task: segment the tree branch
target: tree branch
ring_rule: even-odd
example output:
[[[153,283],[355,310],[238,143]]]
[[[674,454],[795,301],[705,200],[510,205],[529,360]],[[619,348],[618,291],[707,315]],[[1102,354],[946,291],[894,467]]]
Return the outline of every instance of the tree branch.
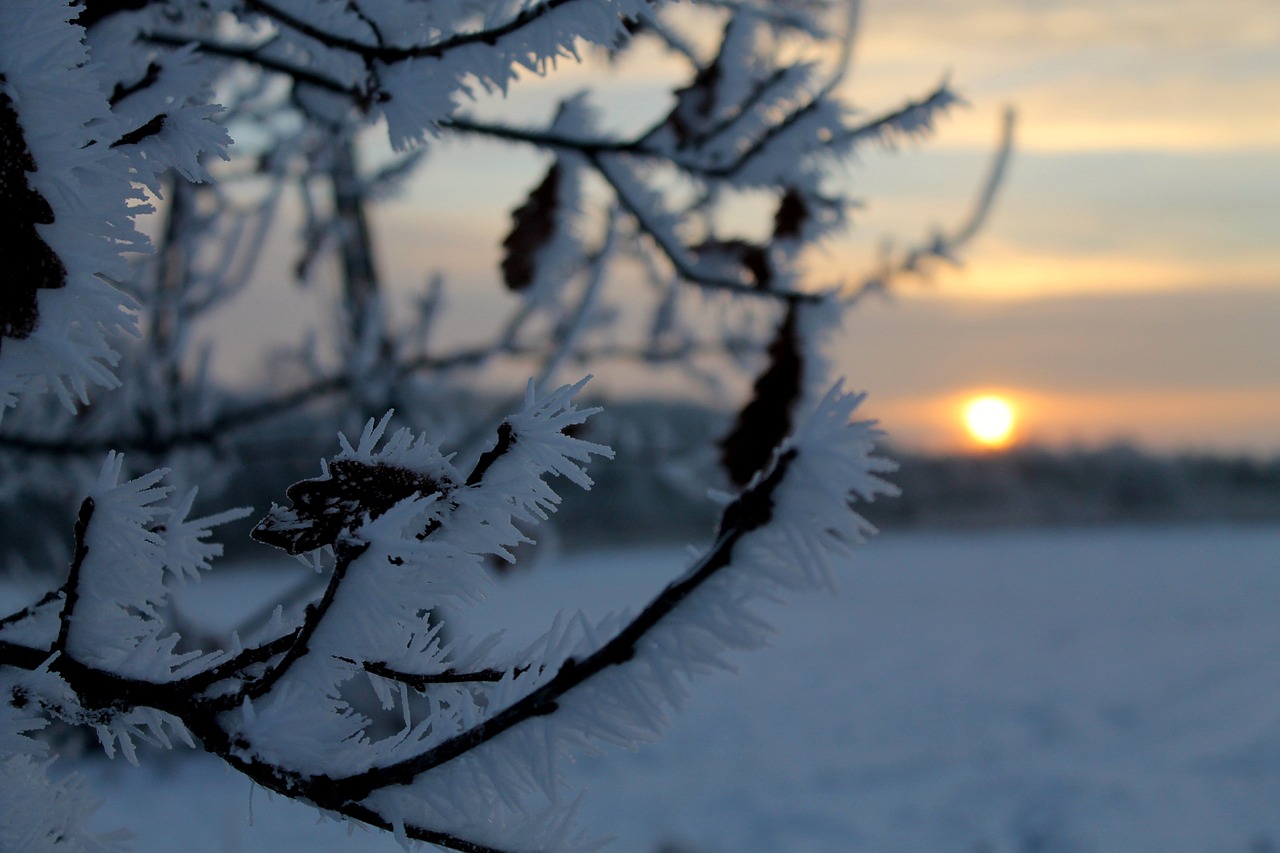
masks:
[[[246,649],[229,659],[200,672],[173,682],[174,688],[198,692],[203,691],[220,681],[234,677],[239,673],[252,666],[267,663],[271,658],[283,653],[297,645],[302,626],[295,630],[260,645]],[[223,697],[216,697],[210,701],[214,704],[228,710],[240,703],[240,694],[236,692]]]
[[[516,32],[556,10],[579,0],[546,0],[519,13],[505,24],[487,29],[457,35],[439,42],[402,47],[363,43],[345,36],[323,30],[278,8],[264,0],[244,0],[247,6],[296,31],[320,42],[326,46],[354,53],[367,60],[375,60],[389,64],[422,57],[440,58],[454,49],[476,44],[495,45],[499,39]]]
[[[52,590],[47,592],[37,601],[20,610],[0,619],[0,629],[20,622],[31,617],[41,608],[61,599],[62,595],[62,590]]]
[[[369,542],[348,542],[340,540],[335,546],[337,560],[324,593],[318,602],[307,607],[301,629],[291,636],[292,641],[281,659],[261,676],[243,684],[233,700],[227,699],[228,703],[235,705],[246,699],[258,698],[270,690],[298,659],[308,652],[308,643],[331,605],[351,564],[368,550]]]
[[[607,160],[602,155],[588,154],[587,159],[611,186],[621,206],[634,218],[641,229],[653,239],[655,244],[681,277],[690,283],[706,289],[725,291],[739,295],[785,301],[816,301],[823,298],[819,295],[790,291],[779,291],[764,289],[737,280],[708,275],[697,270],[691,263],[686,248],[674,242],[648,219],[644,206],[627,191],[607,164]]]
[[[95,505],[92,498],[85,498],[80,507],[74,529],[75,537],[74,554],[68,579],[64,587],[64,601],[59,620],[59,631],[51,652],[65,652],[69,633],[79,593],[80,572],[89,550],[85,542],[87,531],[93,515]]]
[[[256,65],[266,70],[283,74],[297,81],[337,94],[345,95],[362,102],[367,94],[358,89],[294,64],[264,56],[259,53],[261,47],[242,47],[178,34],[152,33],[141,36],[143,41],[162,46],[181,47],[194,44],[198,50],[209,55],[239,60]]]
[[[877,116],[849,129],[837,137],[833,142],[856,142],[862,139],[878,137],[896,131],[900,132],[911,123],[910,118],[917,116],[923,121],[933,114],[956,104],[965,103],[951,90],[948,80],[944,79],[930,92],[922,98],[915,100],[910,100],[903,106]]]
[[[385,662],[367,662],[361,663],[339,656],[339,660],[359,666],[366,672],[410,687],[420,692],[425,691],[430,685],[497,682],[509,675],[519,677],[532,668],[531,664],[516,667],[509,671],[493,668],[461,672],[451,667],[440,672],[431,674],[407,673],[390,668]]]
[[[10,666],[30,671],[36,669],[49,659],[50,654],[48,651],[6,641],[0,640],[0,666]]]
[[[779,456],[769,475],[758,482],[725,510],[716,544],[683,578],[669,585],[611,640],[580,661],[569,657],[551,680],[493,716],[414,757],[333,780],[334,795],[344,802],[356,802],[366,798],[375,790],[392,785],[408,784],[419,775],[456,758],[489,741],[522,722],[556,712],[560,697],[609,667],[625,663],[633,658],[640,640],[708,580],[730,565],[734,549],[742,537],[770,522],[773,509],[773,494],[795,456],[795,450]]]
[[[494,447],[482,454],[476,463],[466,482],[466,486],[474,486],[480,483],[490,467],[499,459],[508,452],[517,439],[509,422],[504,420],[499,426],[497,432],[497,441]]]

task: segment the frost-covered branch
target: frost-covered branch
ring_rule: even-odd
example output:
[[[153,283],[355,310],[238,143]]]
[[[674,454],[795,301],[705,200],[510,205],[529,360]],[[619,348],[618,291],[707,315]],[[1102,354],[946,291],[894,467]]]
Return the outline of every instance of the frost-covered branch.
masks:
[[[59,557],[42,556],[53,589],[0,619],[0,810],[39,802],[30,819],[50,846],[89,847],[81,789],[49,779],[38,729],[54,720],[95,731],[105,751],[137,762],[140,743],[201,747],[267,789],[410,839],[464,851],[573,851],[599,846],[574,827],[557,767],[579,750],[655,738],[696,674],[762,642],[767,626],[752,606],[785,592],[825,587],[871,529],[857,505],[890,491],[873,426],[853,420],[859,400],[833,381],[822,346],[855,296],[804,278],[804,253],[845,226],[852,199],[831,175],[861,144],[921,138],[958,98],[945,83],[902,108],[867,119],[851,108],[837,86],[851,50],[856,8],[844,19],[828,3],[712,2],[686,21],[651,0],[225,0],[11,0],[0,5],[0,200],[8,218],[13,275],[0,299],[0,496],[59,493],[80,508]],[[576,402],[586,382],[548,390],[567,365],[627,358],[651,364],[710,353],[743,361],[757,378],[720,450],[731,494],[704,553],[633,616],[560,618],[523,651],[502,651],[496,638],[453,634],[451,611],[482,607],[494,560],[513,562],[534,528],[556,511],[563,483],[590,488],[587,466],[613,454],[582,431],[595,411]],[[438,439],[375,416],[262,516],[250,534],[314,571],[295,600],[262,602],[272,614],[219,641],[194,636],[172,601],[175,586],[200,579],[222,552],[211,533],[246,510],[194,517],[195,488],[234,441],[323,401],[353,424],[402,400],[409,419],[437,405],[424,379],[463,387],[485,370],[518,358],[533,376],[516,411],[453,430],[489,441],[459,464]],[[478,340],[443,348],[425,334],[446,313],[444,276],[432,274],[417,322],[395,323],[376,250],[374,204],[408,184],[440,137],[485,138],[534,148],[545,159],[511,213],[493,278],[515,303]],[[303,348],[293,386],[252,398],[217,385],[194,331],[206,317],[254,287],[281,226],[298,240],[294,278],[316,288],[330,275],[340,290],[334,365]],[[593,92],[566,99],[546,122],[480,119],[459,109],[474,90],[507,92],[523,71],[545,74],[594,50],[614,60],[647,38],[674,54],[686,76],[671,87],[672,108],[626,139],[607,133]],[[637,260],[655,299],[642,343],[606,339],[621,264]],[[1009,156],[1010,130],[969,219],[879,276],[913,272],[927,256],[949,257],[985,219]],[[740,237],[733,204],[743,193],[771,199],[754,238]],[[685,294],[742,314],[698,330]],[[384,134],[394,154],[368,155],[368,128]],[[797,62],[796,41],[838,62]],[[121,450],[146,452],[143,471],[128,471]],[[142,229],[139,217],[161,212],[162,226]],[[22,847],[0,827],[0,847]]]
[[[562,696],[610,667],[624,664],[635,658],[639,642],[678,606],[717,573],[730,565],[734,548],[742,537],[768,523],[772,514],[773,492],[791,462],[792,454],[784,453],[777,461],[769,476],[758,482],[725,510],[715,545],[682,579],[669,585],[634,619],[609,641],[581,659],[571,657],[563,662],[551,680],[483,722],[418,755],[393,765],[382,766],[336,781],[340,796],[355,800],[365,799],[375,788],[407,783],[414,778],[471,750],[527,720],[554,713]]]
[[[746,542],[777,521],[784,491],[809,495],[809,503],[829,508],[811,519],[806,509],[784,524],[790,543],[823,551],[844,547],[871,529],[844,506],[850,491],[867,500],[886,488],[871,473],[887,467],[867,454],[871,445],[864,425],[848,423],[856,399],[834,393],[817,405],[809,419],[764,473],[724,511],[716,541],[706,555],[605,642],[584,654],[569,656],[546,672],[531,661],[511,669],[446,667],[417,675],[370,655],[337,655],[334,648],[366,646],[380,633],[383,652],[405,648],[371,621],[388,619],[387,603],[404,595],[407,587],[378,591],[354,573],[379,552],[383,567],[403,567],[402,581],[421,586],[427,558],[450,554],[423,546],[450,534],[451,523],[468,523],[476,494],[491,477],[510,489],[509,474],[539,459],[538,467],[580,477],[571,461],[597,451],[581,441],[560,437],[567,457],[546,456],[538,423],[559,430],[582,417],[564,406],[565,391],[507,421],[491,455],[461,489],[436,452],[403,431],[376,449],[386,423],[368,427],[357,446],[348,445],[311,487],[292,489],[293,508],[276,508],[259,527],[265,537],[295,548],[333,547],[338,561],[321,601],[306,610],[299,630],[209,666],[183,661],[197,672],[172,678],[159,675],[173,664],[131,666],[136,675],[114,671],[111,651],[97,648],[88,662],[84,643],[68,642],[66,627],[59,630],[53,669],[73,691],[81,711],[57,698],[24,693],[65,719],[87,718],[130,753],[128,719],[149,719],[153,728],[178,726],[263,786],[337,812],[391,828],[396,821],[364,803],[381,790],[407,785],[524,724],[555,714],[573,693],[611,669],[653,655],[652,635],[678,612],[688,612],[698,625],[698,594],[739,563],[761,563],[760,596],[778,584],[797,584],[826,558],[792,567],[803,574],[789,579],[766,561]],[[383,748],[392,761],[342,773],[357,756],[316,761],[304,735],[297,750],[280,750],[281,726],[298,726],[297,712],[311,718],[307,731],[335,712],[361,732],[368,724],[331,692],[355,669],[418,690],[490,686],[494,692],[471,710],[482,721],[455,720],[456,734],[441,737],[433,717],[431,737],[408,727]],[[129,512],[138,524],[149,524],[150,515],[136,512],[154,500],[154,480],[109,487],[102,504]],[[406,835],[461,850],[506,849],[470,840],[457,833],[404,822]],[[16,649],[0,658],[7,664],[32,669],[50,653]],[[437,648],[434,629],[402,623],[412,647]],[[106,566],[90,561],[92,546],[81,546],[82,572],[104,572]],[[526,507],[549,507],[550,492],[533,489]],[[542,682],[507,705],[500,701],[527,680]],[[92,543],[94,518],[87,510],[78,537]],[[100,580],[77,572],[71,590]],[[321,505],[338,508],[336,516],[313,515]],[[420,512],[424,508],[446,501],[453,510]],[[382,603],[374,610],[360,598],[372,594]],[[336,618],[344,637],[325,626]],[[191,529],[200,537],[208,528],[201,522]],[[310,701],[297,704],[311,690],[321,691]],[[128,557],[115,547],[110,558]],[[66,626],[70,605],[59,620]]]
[[[960,251],[980,231],[991,211],[1005,175],[1013,150],[1016,113],[1011,109],[1006,109],[1003,116],[999,143],[971,208],[966,217],[950,232],[934,231],[927,240],[900,253],[895,258],[891,247],[886,247],[886,256],[877,270],[867,277],[852,291],[854,299],[869,293],[883,292],[895,281],[905,276],[927,276],[929,260],[955,265],[959,263]]]
[[[530,392],[525,410],[505,420],[493,448],[464,480],[425,439],[401,430],[378,448],[388,423],[369,424],[357,445],[346,444],[319,479],[300,483],[290,490],[291,508],[275,508],[259,526],[257,536],[296,553],[331,550],[336,559],[324,592],[304,613],[297,629],[237,653],[174,656],[172,638],[161,638],[157,607],[163,595],[157,586],[113,587],[112,574],[138,575],[147,566],[180,574],[202,568],[214,550],[193,544],[230,514],[198,522],[184,521],[186,502],[176,505],[167,522],[157,527],[153,505],[163,495],[154,476],[118,485],[119,459],[107,462],[96,499],[86,500],[76,532],[76,555],[50,646],[44,650],[1,641],[0,663],[34,671],[45,660],[77,697],[76,702],[24,693],[73,722],[88,712],[106,739],[115,739],[130,753],[128,719],[159,713],[152,725],[175,724],[263,785],[343,813],[360,810],[332,797],[326,777],[289,766],[264,742],[265,756],[255,753],[243,713],[257,704],[256,719],[270,718],[282,692],[289,696],[329,670],[334,689],[348,678],[353,665],[374,677],[424,690],[432,686],[466,693],[466,685],[510,682],[532,668],[532,662],[506,670],[467,666],[468,657],[439,646],[436,629],[412,615],[452,595],[472,599],[478,575],[460,584],[459,569],[474,574],[484,553],[502,554],[523,537],[500,513],[529,521],[552,509],[559,498],[536,478],[553,473],[589,484],[578,463],[606,450],[562,434],[594,411],[577,411],[569,400],[576,388],[566,388],[541,400]],[[463,850],[497,849],[419,826],[410,835]],[[150,655],[119,657],[116,646],[131,637],[155,639]],[[350,710],[325,688],[313,724],[332,712],[348,718]],[[389,609],[360,602],[362,596],[406,596],[410,587],[420,590]],[[15,630],[39,615],[34,606],[6,619],[3,628]],[[421,656],[438,661],[434,671],[414,673],[402,661]],[[383,590],[376,574],[399,576],[402,589]],[[363,620],[363,643],[347,633]],[[100,526],[115,521],[110,540]],[[113,621],[120,624],[109,635],[100,632]],[[405,630],[409,645],[391,638]],[[354,647],[356,657],[337,652]]]

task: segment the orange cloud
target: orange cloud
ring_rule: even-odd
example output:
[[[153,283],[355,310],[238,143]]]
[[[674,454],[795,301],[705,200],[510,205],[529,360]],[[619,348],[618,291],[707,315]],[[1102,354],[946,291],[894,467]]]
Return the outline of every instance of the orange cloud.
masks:
[[[987,240],[976,250],[969,253],[971,260],[962,268],[940,266],[929,290],[940,294],[979,299],[1026,299],[1054,296],[1129,293],[1200,287],[1207,281],[1249,286],[1275,285],[1276,267],[1263,263],[1224,257],[1198,261],[1149,255],[1123,250],[1087,252],[1078,250],[1040,251],[1003,244],[996,240]]]
[[[1228,5],[1182,0],[1033,4],[916,2],[868,3],[849,92],[859,103],[886,106],[930,84],[942,71],[953,70],[957,88],[976,104],[1013,102],[1024,116],[1018,142],[1021,150],[1263,150],[1280,145],[1280,113],[1274,109],[1280,22],[1273,0],[1236,0]],[[982,146],[990,140],[989,121],[974,122],[959,114],[938,140],[942,146]]]
[[[986,109],[1007,101],[1017,107],[1019,117],[1018,150],[1052,152],[1077,151],[1153,150],[1187,152],[1208,151],[1248,151],[1280,147],[1280,111],[1263,107],[1276,99],[1274,78],[1241,81],[1233,85],[1186,75],[1163,75],[1156,79],[1109,79],[1105,76],[1027,85],[1012,91],[989,91],[995,87],[979,83],[967,87],[968,74],[957,75],[956,87],[981,109],[956,111],[943,125],[934,144],[941,148],[990,147],[993,143],[993,123]]]

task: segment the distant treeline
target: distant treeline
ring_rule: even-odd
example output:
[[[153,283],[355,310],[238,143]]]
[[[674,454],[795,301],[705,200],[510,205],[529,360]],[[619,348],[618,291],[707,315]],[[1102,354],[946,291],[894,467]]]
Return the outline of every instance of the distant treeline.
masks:
[[[1097,449],[1054,450],[1042,448],[1025,448],[975,455],[927,456],[896,454],[902,468],[891,478],[904,490],[900,497],[880,502],[867,513],[884,527],[944,527],[1040,525],[1070,525],[1119,522],[1254,522],[1280,519],[1280,457],[1264,461],[1245,457],[1198,455],[1155,455],[1131,446],[1120,445]]]
[[[1280,459],[1198,455],[1157,455],[1127,445],[1097,449],[1019,448],[1005,452],[927,457],[887,448],[883,452],[902,466],[889,478],[903,490],[901,495],[856,507],[882,529],[975,528],[1113,523],[1256,522],[1280,520]],[[605,411],[591,420],[581,436],[613,446],[617,458],[593,463],[589,471],[596,484],[590,493],[562,483],[563,508],[531,535],[569,547],[628,546],[650,542],[705,542],[714,529],[718,508],[707,492],[729,488],[718,466],[716,441],[728,431],[732,415],[690,402],[604,401]],[[241,504],[255,507],[255,519],[275,502],[287,502],[283,491],[291,482],[319,475],[318,459],[334,450],[336,429],[358,429],[358,419],[320,407],[231,440],[210,463],[223,473],[221,491],[203,489],[198,513]],[[0,499],[0,535],[29,567],[66,562],[77,496],[11,493]],[[247,538],[253,518],[223,528],[218,536],[232,554],[254,557],[264,549]],[[473,411],[499,412],[494,400],[461,396],[431,410],[452,413],[465,422]],[[406,419],[411,424],[431,415],[410,413]],[[155,463],[140,458],[143,469]]]
[[[1096,449],[1053,449],[1029,447],[975,454],[919,455],[889,447],[883,452],[901,465],[889,478],[902,489],[902,495],[857,508],[883,529],[905,529],[1175,522],[1256,522],[1280,520],[1280,456],[1265,461],[1245,456],[1155,454],[1126,444]],[[723,487],[716,470],[715,439],[727,430],[729,415],[689,404],[629,403],[611,405],[599,419],[600,440],[611,442],[619,454],[614,462],[592,468],[598,485],[587,495],[569,493],[558,524],[565,540],[681,538],[713,527],[716,507],[704,496],[708,483]]]

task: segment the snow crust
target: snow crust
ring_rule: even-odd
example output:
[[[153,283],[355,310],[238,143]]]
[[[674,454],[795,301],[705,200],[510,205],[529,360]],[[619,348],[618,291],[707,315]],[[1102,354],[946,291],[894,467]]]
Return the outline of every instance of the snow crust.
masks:
[[[971,851],[1260,850],[1280,842],[1280,623],[1280,527],[1261,527],[894,535],[860,548],[854,565],[836,567],[840,596],[808,596],[765,612],[777,630],[770,648],[730,658],[740,672],[703,678],[661,741],[631,753],[610,749],[568,768],[571,784],[587,788],[576,817],[592,834],[617,836],[612,851],[651,853],[667,842],[692,853],[762,853],[766,851]],[[94,820],[100,827],[130,826],[137,850],[242,851],[398,851],[394,838],[323,822],[306,806],[271,797],[205,756],[178,751],[173,762],[88,762],[86,774],[105,804]],[[686,561],[680,548],[592,553],[553,560],[500,582],[484,605],[449,618],[462,630],[508,625],[505,643],[515,650],[540,632],[571,591],[592,620],[652,596]],[[222,584],[251,592],[264,579],[226,567],[178,599],[191,604]],[[72,769],[64,758],[51,775]]]

